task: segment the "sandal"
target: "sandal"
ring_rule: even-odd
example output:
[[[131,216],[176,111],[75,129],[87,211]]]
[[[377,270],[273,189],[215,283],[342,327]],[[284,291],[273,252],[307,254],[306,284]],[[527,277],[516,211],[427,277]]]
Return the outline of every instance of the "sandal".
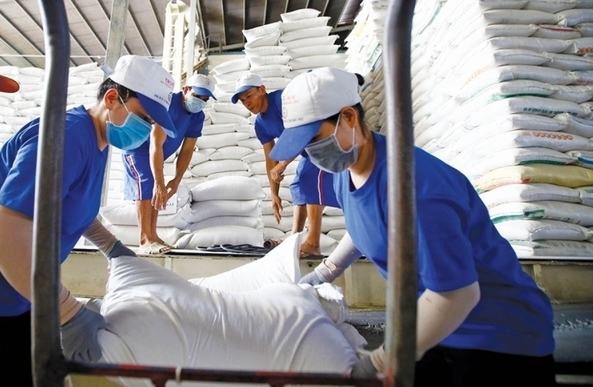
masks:
[[[171,247],[165,245],[158,242],[153,242],[147,247],[141,247],[138,249],[138,253],[143,254],[149,255],[164,254],[171,251]]]
[[[326,256],[321,254],[317,254],[311,253],[301,250],[299,254],[299,259],[304,260],[319,260],[325,258],[326,258]]]

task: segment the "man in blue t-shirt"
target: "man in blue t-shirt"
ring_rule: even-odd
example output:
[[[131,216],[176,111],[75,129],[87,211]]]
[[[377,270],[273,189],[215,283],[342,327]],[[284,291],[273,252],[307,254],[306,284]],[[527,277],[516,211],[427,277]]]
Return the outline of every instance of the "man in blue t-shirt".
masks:
[[[180,92],[173,94],[169,112],[177,130],[177,136],[173,138],[167,137],[163,130],[157,125],[152,131],[150,139],[137,148],[123,152],[122,157],[126,173],[125,177],[124,200],[135,200],[137,213],[139,230],[139,253],[150,254],[163,254],[174,248],[158,236],[157,227],[158,211],[164,209],[168,200],[176,193],[179,185],[190,163],[197,140],[201,135],[205,116],[203,109],[210,97],[216,99],[213,93],[214,84],[207,76],[200,74],[194,74]],[[175,176],[165,184],[165,179],[163,169],[165,160],[180,148],[179,152],[176,158]]]
[[[148,138],[153,122],[161,125],[171,135],[175,135],[175,127],[167,113],[174,84],[173,79],[164,68],[150,59],[129,55],[120,58],[114,70],[100,86],[96,104],[87,110],[83,105],[69,110],[65,113],[62,197],[62,218],[60,226],[60,262],[64,261],[84,232],[96,243],[96,229],[89,233],[89,226],[96,225],[101,199],[103,179],[108,159],[108,144],[126,150],[139,145]],[[31,355],[31,270],[36,188],[43,195],[43,187],[36,187],[37,156],[39,147],[40,118],[31,121],[14,134],[0,149],[0,274],[0,343],[0,374],[9,375],[12,385],[32,386]],[[97,337],[98,330],[106,328],[102,315],[87,308],[60,285],[59,306],[63,352],[67,358],[82,361],[98,361],[101,357],[101,350]],[[0,88],[5,90],[4,79],[0,77]],[[107,251],[117,249],[113,242]]]
[[[240,101],[253,114],[257,114],[255,122],[255,133],[263,147],[266,163],[266,169],[271,191],[272,206],[276,221],[280,223],[282,207],[282,200],[279,195],[280,183],[283,179],[285,170],[293,159],[277,162],[268,157],[274,146],[275,139],[279,137],[284,129],[282,118],[281,90],[267,93],[261,78],[257,74],[248,73],[237,81],[235,93],[230,100],[234,103]],[[307,217],[309,221],[307,238],[300,247],[300,259],[321,258],[320,244],[322,215],[324,206],[338,207],[333,188],[333,180],[332,175],[320,170],[303,154],[296,171],[294,179],[290,185],[290,191],[294,207],[292,233],[301,232],[304,228]]]
[[[553,314],[549,299],[530,276],[524,272],[510,243],[500,236],[490,218],[487,209],[469,181],[463,174],[423,150],[415,148],[415,186],[417,225],[417,250],[418,290],[416,386],[454,385],[459,386],[506,385],[510,379],[515,385],[552,386],[555,382],[553,367]],[[332,281],[361,256],[365,256],[375,264],[383,276],[387,278],[388,216],[387,148],[385,136],[366,128],[356,75],[336,68],[319,68],[294,78],[282,93],[285,129],[270,156],[277,160],[290,159],[304,150],[318,167],[335,173],[336,195],[344,213],[347,232],[333,253],[300,281],[314,285]],[[358,362],[351,373],[355,376],[369,376],[385,369],[384,350],[382,346]]]

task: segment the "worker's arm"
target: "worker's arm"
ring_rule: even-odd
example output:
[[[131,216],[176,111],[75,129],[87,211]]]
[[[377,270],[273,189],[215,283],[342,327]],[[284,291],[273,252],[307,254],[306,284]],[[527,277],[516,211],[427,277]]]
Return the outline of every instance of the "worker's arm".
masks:
[[[124,245],[97,219],[95,219],[83,234],[83,237],[93,244],[95,246],[106,256],[110,259],[122,256],[137,256],[134,252]]]
[[[358,249],[354,245],[349,233],[346,233],[342,238],[337,246],[332,253],[319,264],[313,271],[302,278],[298,283],[308,283],[312,286],[327,282],[332,282],[344,272],[344,270],[361,257],[362,255]]]
[[[150,165],[155,183],[153,191],[153,196],[151,202],[154,209],[161,210],[166,207],[167,197],[167,190],[164,179],[164,158],[163,145],[167,137],[166,133],[164,131],[160,126],[155,124],[152,129],[150,139]]]
[[[272,204],[272,209],[273,209],[276,221],[279,223],[281,219],[282,204],[282,200],[279,195],[279,190],[280,184],[273,179],[271,175],[271,172],[278,163],[278,162],[270,157],[270,153],[274,146],[274,142],[273,140],[263,144],[263,149],[265,158],[267,175],[270,185]]]
[[[197,138],[192,138],[186,137],[183,141],[176,162],[176,169],[175,176],[172,180],[168,182],[166,186],[167,192],[167,200],[177,192],[179,184],[181,183],[183,176],[187,170],[191,161],[194,150],[196,144]]]
[[[33,220],[26,215],[0,205],[0,244],[2,248],[0,252],[0,271],[9,284],[21,295],[31,301],[32,294],[31,274],[32,270]],[[62,327],[62,343],[66,357],[79,360],[96,361],[101,357],[101,350],[97,338],[97,331],[106,327],[102,316],[86,308],[70,294],[66,288],[60,284],[59,303],[60,323]]]
[[[435,346],[455,331],[463,322],[477,304],[480,298],[480,290],[479,285],[477,281],[469,285],[449,292],[436,292],[426,289],[418,300],[417,319],[417,341],[416,360],[420,360],[426,351]],[[385,367],[385,358],[384,345],[371,353],[370,358],[366,359],[361,359],[352,372],[353,376],[371,376],[378,371],[383,371]]]

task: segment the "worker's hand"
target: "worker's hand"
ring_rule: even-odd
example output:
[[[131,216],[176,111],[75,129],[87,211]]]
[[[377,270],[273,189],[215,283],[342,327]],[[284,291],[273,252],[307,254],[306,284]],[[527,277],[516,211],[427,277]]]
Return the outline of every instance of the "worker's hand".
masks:
[[[162,210],[166,208],[167,198],[167,189],[165,185],[161,184],[155,184],[153,191],[153,196],[151,200],[151,204],[155,210]]]
[[[177,192],[180,182],[174,179],[170,181],[169,181],[166,186],[167,196],[167,201]]]
[[[288,165],[284,162],[279,162],[275,167],[271,169],[270,173],[271,179],[277,183],[279,183],[283,180],[284,176],[284,172],[287,166]]]
[[[96,362],[101,358],[102,353],[97,334],[99,330],[106,328],[104,317],[99,313],[93,311],[83,306],[72,318],[62,325],[61,330],[61,338],[64,356],[68,359],[77,361]]]
[[[281,212],[283,209],[282,203],[282,199],[277,195],[272,195],[272,207],[274,214],[275,219],[278,224],[280,223],[281,217]]]
[[[367,355],[359,359],[352,369],[351,374],[352,377],[365,378],[376,378],[378,372],[371,360],[371,356]]]
[[[136,253],[123,244],[119,239],[115,244],[113,248],[111,250],[107,255],[108,259],[116,258],[122,256],[133,256],[133,257],[137,256]]]
[[[326,282],[323,278],[318,275],[316,271],[311,271],[313,272],[309,273],[300,279],[299,284],[309,284],[312,286],[314,286],[322,284]]]

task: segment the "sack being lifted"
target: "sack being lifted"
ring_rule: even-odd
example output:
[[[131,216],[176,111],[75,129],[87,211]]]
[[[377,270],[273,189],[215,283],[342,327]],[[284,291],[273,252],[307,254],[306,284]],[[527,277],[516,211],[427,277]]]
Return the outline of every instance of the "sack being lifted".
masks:
[[[367,343],[354,328],[345,322],[347,308],[339,288],[327,283],[317,289],[307,285],[297,285],[300,275],[297,252],[304,234],[294,234],[262,258],[216,276],[187,280],[167,269],[138,257],[120,257],[112,260],[106,295],[100,309],[107,322],[107,330],[100,331],[99,338],[103,351],[102,362],[135,364],[157,366],[246,371],[264,370],[273,371],[348,373],[357,360],[356,351]],[[152,387],[150,380],[137,378],[109,378],[115,383],[128,387]],[[238,386],[234,383],[184,382],[182,386]],[[166,386],[179,385],[171,380]]]

